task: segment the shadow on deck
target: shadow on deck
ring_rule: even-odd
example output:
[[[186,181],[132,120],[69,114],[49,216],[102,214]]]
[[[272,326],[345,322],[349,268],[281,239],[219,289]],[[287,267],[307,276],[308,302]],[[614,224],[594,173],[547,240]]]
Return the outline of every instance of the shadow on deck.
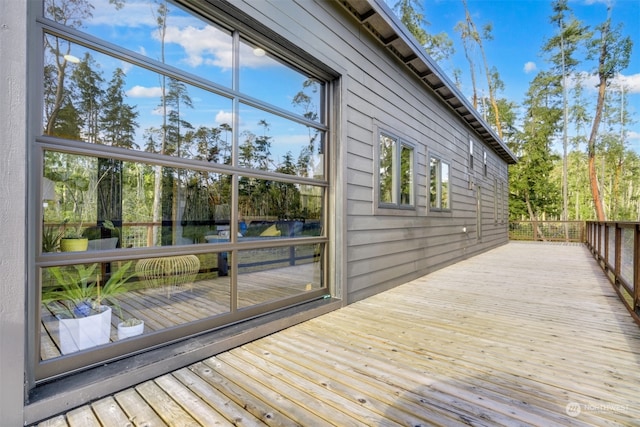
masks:
[[[534,425],[539,426],[638,425],[640,410],[637,382],[640,365],[640,332],[586,246],[514,242],[367,299],[126,390],[41,423],[47,426],[188,425],[295,425],[386,426],[459,425],[492,426]]]

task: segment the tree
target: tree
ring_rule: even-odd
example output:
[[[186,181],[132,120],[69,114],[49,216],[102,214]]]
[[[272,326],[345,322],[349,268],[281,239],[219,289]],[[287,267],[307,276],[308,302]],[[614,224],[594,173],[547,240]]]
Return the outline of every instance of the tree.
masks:
[[[129,148],[139,148],[135,142],[135,131],[138,125],[136,119],[139,113],[131,106],[125,103],[126,94],[124,89],[126,76],[121,68],[116,68],[106,91],[99,118],[102,135],[102,142],[108,145]]]
[[[629,64],[632,47],[632,43],[629,37],[623,37],[621,33],[621,24],[612,30],[611,25],[611,17],[612,7],[608,4],[607,11],[607,18],[603,24],[598,27],[600,38],[593,40],[590,46],[590,53],[592,57],[597,56],[597,68],[595,73],[598,78],[598,92],[595,113],[588,142],[588,162],[590,185],[598,221],[606,220],[601,193],[599,188],[595,162],[596,152],[596,143],[604,106],[607,89],[612,78],[620,71],[626,68]]]
[[[101,72],[95,71],[98,67],[92,56],[87,52],[83,58],[77,65],[71,74],[73,98],[77,104],[76,106],[80,114],[83,130],[82,134],[85,141],[92,143],[100,143],[100,135],[99,116],[103,103],[104,91],[102,87],[104,80]]]
[[[567,75],[574,73],[579,62],[574,56],[580,45],[591,36],[586,27],[572,16],[567,24],[566,13],[570,11],[566,0],[558,0],[553,3],[554,14],[549,20],[558,27],[558,33],[549,40],[542,48],[543,52],[549,53],[551,62],[555,71],[561,77],[563,112],[563,158],[562,179],[563,201],[562,218],[565,222],[568,218],[568,125],[569,105]],[[568,227],[566,231],[568,238]]]
[[[512,216],[528,216],[535,224],[541,217],[557,214],[558,191],[557,184],[553,179],[552,173],[556,157],[552,151],[551,146],[555,132],[557,132],[561,115],[558,99],[561,88],[557,78],[548,72],[541,72],[532,81],[525,100],[526,115],[521,133],[516,140],[520,142],[513,147],[519,158],[519,163],[511,168],[510,189],[511,198],[510,209]]]
[[[423,27],[430,25],[421,11],[422,7],[421,3],[417,0],[398,0],[394,6],[393,9],[402,22],[425,50],[437,63],[450,57],[454,53],[453,43],[445,32],[434,35],[429,34]]]
[[[44,38],[45,47],[48,52],[45,68],[45,119],[44,134],[53,135],[55,127],[60,127],[57,122],[60,111],[64,106],[65,99],[68,95],[65,83],[67,67],[72,59],[69,55],[71,51],[71,43],[61,38],[46,34]],[[60,24],[73,28],[81,27],[83,20],[92,17],[92,10],[94,6],[87,0],[46,0],[44,6],[46,15]]]
[[[471,17],[466,0],[462,0],[465,11],[465,22],[456,25],[456,29],[460,32],[465,50],[465,55],[470,64],[474,92],[473,97],[474,103],[474,107],[477,108],[477,95],[472,56],[469,51],[471,48],[471,42],[473,42],[479,47],[483,62],[489,95],[489,100],[493,113],[495,128],[499,136],[502,137],[502,130],[500,118],[500,113],[496,99],[496,80],[492,77],[497,76],[497,70],[491,72],[482,41],[485,40],[492,40],[492,24],[486,24],[483,29],[481,36]]]
[[[163,168],[158,164],[155,168],[153,211],[153,222],[156,223],[160,221],[162,216],[162,203],[163,199],[162,194]],[[161,46],[161,55],[160,62],[165,63],[165,44],[167,23],[167,19],[169,10],[165,1],[158,3],[156,19]],[[160,154],[165,154],[166,136],[166,132],[167,128],[166,123],[167,116],[166,95],[166,78],[163,73],[160,78],[161,96],[161,105],[163,121],[159,134],[159,150],[155,148]],[[154,243],[158,241],[158,229],[154,226],[152,239]],[[149,144],[153,141],[150,133]],[[153,144],[155,147],[156,143],[154,140]]]

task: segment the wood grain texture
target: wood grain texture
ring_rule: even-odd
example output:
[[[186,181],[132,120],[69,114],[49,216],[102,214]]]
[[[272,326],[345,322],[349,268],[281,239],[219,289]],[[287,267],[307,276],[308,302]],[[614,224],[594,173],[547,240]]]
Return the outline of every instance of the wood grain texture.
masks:
[[[190,425],[353,426],[428,426],[638,426],[640,417],[638,378],[640,363],[640,330],[632,320],[587,249],[581,245],[530,243],[511,243],[369,298],[211,358],[103,400],[108,405],[118,404],[134,425],[143,420],[150,425]],[[99,418],[103,426],[123,424],[109,424],[98,403],[71,411],[65,418],[69,426],[76,420]],[[59,416],[43,425],[67,425]],[[566,413],[570,403],[581,410],[578,415]],[[153,424],[149,413],[158,415]]]

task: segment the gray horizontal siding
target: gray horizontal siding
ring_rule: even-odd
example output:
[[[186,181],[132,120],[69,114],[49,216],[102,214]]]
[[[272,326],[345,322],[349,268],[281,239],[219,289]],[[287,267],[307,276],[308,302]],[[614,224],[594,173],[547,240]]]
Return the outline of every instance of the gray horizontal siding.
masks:
[[[468,137],[472,131],[447,107],[440,103],[427,88],[353,20],[338,3],[321,1],[299,1],[295,3],[275,1],[250,2],[251,14],[259,13],[267,16],[269,26],[333,69],[342,70],[341,83],[344,88],[341,104],[341,127],[346,127],[346,139],[337,142],[346,145],[346,182],[334,182],[338,191],[346,191],[346,228],[335,233],[346,233],[347,252],[344,256],[346,275],[346,296],[349,303],[506,242],[507,236],[505,224],[496,224],[494,212],[494,177],[506,178],[506,166],[495,153],[482,146],[479,139],[475,140],[474,171],[468,169]],[[416,210],[403,212],[378,208],[375,204],[377,160],[374,155],[378,128],[395,134],[415,145],[416,167]],[[428,167],[430,154],[436,154],[451,165],[451,181],[452,211],[447,213],[428,212]],[[469,188],[469,172],[473,177],[473,183],[482,186],[483,202],[483,237],[481,241],[476,240],[476,190]],[[483,178],[482,149],[488,150],[489,177]]]

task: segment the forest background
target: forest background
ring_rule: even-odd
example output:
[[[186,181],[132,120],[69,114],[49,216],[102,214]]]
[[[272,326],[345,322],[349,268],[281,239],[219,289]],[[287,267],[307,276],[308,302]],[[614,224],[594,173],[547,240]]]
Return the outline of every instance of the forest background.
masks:
[[[509,200],[510,220],[640,220],[640,134],[637,130],[637,101],[640,90],[640,73],[630,76],[628,70],[632,60],[633,41],[640,39],[640,6],[625,0],[618,0],[622,17],[613,0],[554,0],[549,2],[516,0],[495,2],[467,0],[386,0],[397,16],[429,54],[452,79],[455,84],[519,159],[519,163],[510,167]],[[522,79],[530,79],[527,86],[522,81],[507,87],[501,76],[500,64],[505,65],[511,58],[509,52],[531,48],[538,45],[537,60],[517,65],[523,68]],[[508,12],[515,10],[528,17],[526,22],[516,21],[519,26],[531,30],[531,36],[522,39],[504,29],[515,24]],[[493,22],[486,19],[491,2],[505,14]],[[494,48],[496,44],[509,47],[501,53]],[[541,10],[549,12],[545,20],[539,21]],[[494,34],[505,37],[509,40],[494,40]],[[534,39],[533,34],[546,34],[539,40]],[[525,92],[514,96],[518,89]],[[464,61],[456,61],[463,54]]]

